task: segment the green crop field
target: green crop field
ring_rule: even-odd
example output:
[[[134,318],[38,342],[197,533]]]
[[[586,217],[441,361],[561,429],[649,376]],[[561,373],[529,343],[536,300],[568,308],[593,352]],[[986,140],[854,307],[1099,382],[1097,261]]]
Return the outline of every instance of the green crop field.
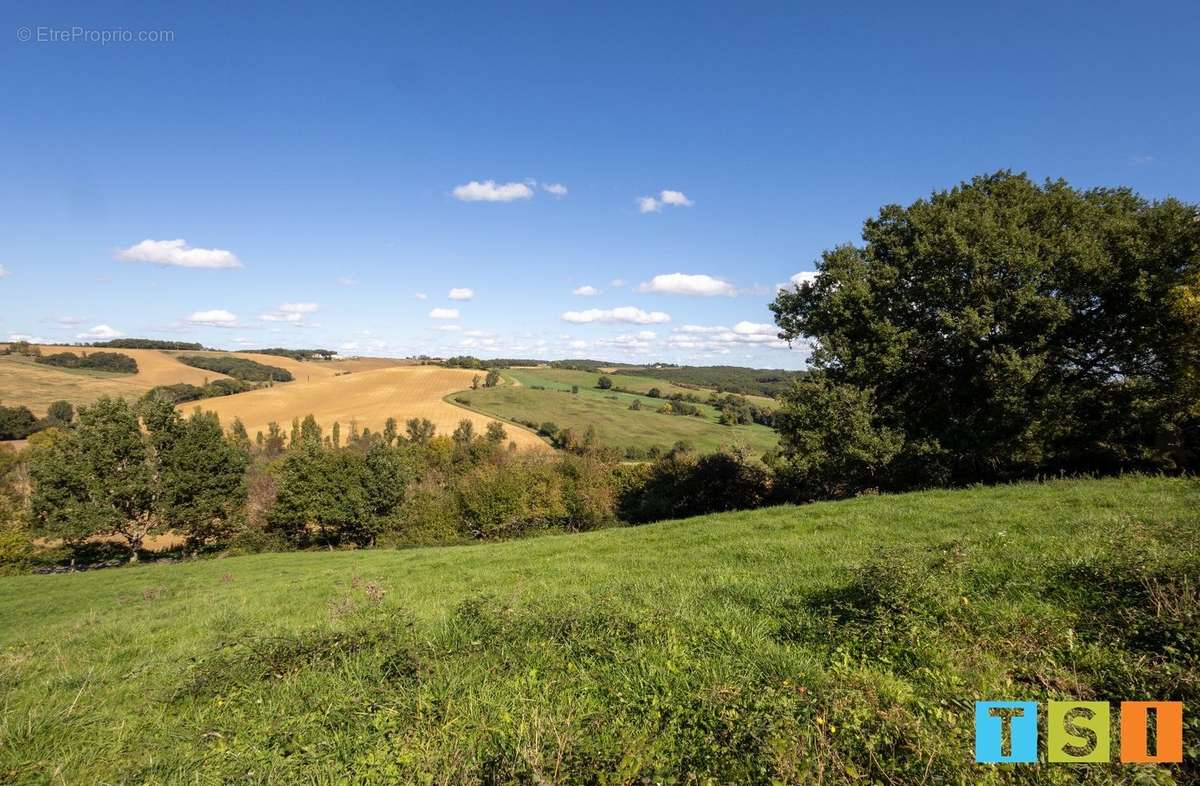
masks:
[[[0,783],[365,783],[823,783],[828,784],[1169,783],[1189,777],[1177,767],[1043,765],[1021,771],[973,764],[971,706],[979,698],[1182,699],[1200,701],[1197,576],[1200,572],[1200,487],[1192,480],[1129,477],[870,497],[479,546],[257,555],[49,576],[0,578]],[[1197,718],[1190,709],[1184,736],[1191,762],[1197,754]]]
[[[697,404],[704,417],[659,414],[656,410],[668,402],[639,395],[595,388],[599,375],[587,372],[545,368],[504,370],[503,374],[519,384],[468,391],[449,397],[451,401],[466,400],[470,408],[510,421],[541,424],[548,421],[581,434],[590,426],[594,427],[601,444],[624,450],[631,447],[642,451],[655,447],[665,451],[681,440],[690,442],[696,450],[703,452],[715,450],[723,446],[742,446],[754,455],[761,455],[778,444],[775,430],[758,424],[723,426],[717,422],[718,410],[704,404]],[[664,396],[676,393],[698,396],[702,401],[708,399],[709,391],[678,387],[668,382],[651,378],[613,376],[614,384],[645,391],[657,386]],[[629,410],[634,400],[641,402],[641,410]],[[571,394],[572,385],[578,386],[578,394]]]

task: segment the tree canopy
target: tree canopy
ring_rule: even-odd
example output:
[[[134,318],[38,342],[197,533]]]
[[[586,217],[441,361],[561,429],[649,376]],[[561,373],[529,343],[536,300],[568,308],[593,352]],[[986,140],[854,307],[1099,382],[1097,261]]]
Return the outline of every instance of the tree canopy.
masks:
[[[888,205],[864,224],[863,246],[843,245],[823,253],[815,280],[781,291],[771,307],[785,339],[812,342],[813,383],[798,386],[784,399],[783,451],[810,481],[818,481],[802,455],[814,450],[878,452],[861,482],[893,488],[1001,480],[1048,472],[1116,471],[1125,468],[1167,470],[1196,469],[1200,412],[1195,404],[1200,354],[1200,209],[1174,199],[1150,203],[1127,188],[1078,190],[1059,180],[1038,185],[1022,175],[999,171],[904,206]],[[838,412],[849,419],[833,424],[816,416]]]

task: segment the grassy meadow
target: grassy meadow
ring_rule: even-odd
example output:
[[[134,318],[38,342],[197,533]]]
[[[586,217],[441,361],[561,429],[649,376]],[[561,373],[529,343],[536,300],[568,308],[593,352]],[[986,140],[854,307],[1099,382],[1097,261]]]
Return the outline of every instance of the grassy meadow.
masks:
[[[1200,486],[1190,480],[1129,477],[915,493],[777,508],[482,546],[255,555],[50,576],[0,578],[0,783],[364,783],[741,783],[909,784],[1186,782],[1191,776],[1179,768],[1106,765],[1008,768],[973,765],[971,707],[978,698],[1199,699],[1197,624],[1200,617]],[[1197,756],[1195,711],[1188,711],[1187,756]]]
[[[601,444],[623,450],[630,447],[642,450],[657,447],[666,451],[678,440],[690,441],[698,452],[710,452],[724,446],[743,445],[754,455],[760,455],[777,446],[777,432],[762,425],[721,426],[717,421],[720,412],[706,404],[697,404],[704,417],[666,415],[655,411],[667,401],[646,396],[595,388],[600,374],[571,370],[544,368],[505,369],[503,374],[516,383],[492,388],[467,391],[459,395],[467,400],[470,407],[508,421],[525,421],[540,424],[550,421],[562,428],[570,428],[581,434],[590,426],[594,427]],[[673,393],[696,395],[705,400],[709,391],[681,387],[653,378],[612,376],[614,384],[643,392],[658,386],[664,397]],[[641,402],[642,410],[629,410],[634,400]],[[578,386],[578,394],[571,394],[571,386]]]

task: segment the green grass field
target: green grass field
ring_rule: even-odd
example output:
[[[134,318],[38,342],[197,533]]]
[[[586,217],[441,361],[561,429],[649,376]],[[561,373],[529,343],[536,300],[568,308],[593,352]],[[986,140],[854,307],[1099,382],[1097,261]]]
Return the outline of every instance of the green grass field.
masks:
[[[680,440],[691,442],[698,451],[707,452],[726,446],[744,446],[752,455],[760,455],[778,445],[777,433],[762,425],[721,426],[717,421],[718,411],[712,407],[700,403],[704,417],[663,415],[656,411],[666,401],[633,394],[595,388],[600,375],[567,369],[506,369],[503,374],[520,384],[462,392],[448,399],[466,398],[471,408],[511,421],[526,421],[540,424],[551,420],[561,428],[570,428],[582,435],[589,425],[594,427],[602,444],[622,450],[631,447],[641,450],[657,447],[665,451]],[[647,391],[658,386],[664,395],[676,392],[707,398],[709,392],[677,387],[661,380],[637,377],[613,377],[615,384],[626,384],[633,390]],[[635,411],[628,409],[634,400],[640,401],[643,409]],[[570,394],[572,385],[579,385],[578,395]]]
[[[1170,783],[1190,777],[1180,768],[1107,765],[1009,768],[973,765],[971,707],[977,698],[1198,699],[1200,488],[1195,481],[1128,477],[862,498],[482,546],[259,555],[61,575],[0,578],[0,783],[365,783],[854,783]],[[1187,756],[1197,756],[1196,710],[1188,709]]]

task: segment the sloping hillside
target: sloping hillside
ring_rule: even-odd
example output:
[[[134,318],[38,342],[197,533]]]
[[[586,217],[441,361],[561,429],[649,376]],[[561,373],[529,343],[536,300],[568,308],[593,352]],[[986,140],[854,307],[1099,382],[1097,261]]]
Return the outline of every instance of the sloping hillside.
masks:
[[[69,782],[642,783],[1008,783],[1021,772],[973,764],[971,711],[976,698],[1175,698],[1199,702],[1196,575],[1200,575],[1200,489],[1194,481],[1129,477],[865,498],[474,547],[273,554],[67,575],[0,578],[0,782]],[[1066,767],[1022,770],[1032,782],[1074,782],[1079,771]],[[1092,764],[1088,782],[1128,783],[1130,768]],[[1194,757],[1197,725],[1192,712],[1184,735]],[[1160,783],[1185,777],[1183,770],[1159,767]]]

